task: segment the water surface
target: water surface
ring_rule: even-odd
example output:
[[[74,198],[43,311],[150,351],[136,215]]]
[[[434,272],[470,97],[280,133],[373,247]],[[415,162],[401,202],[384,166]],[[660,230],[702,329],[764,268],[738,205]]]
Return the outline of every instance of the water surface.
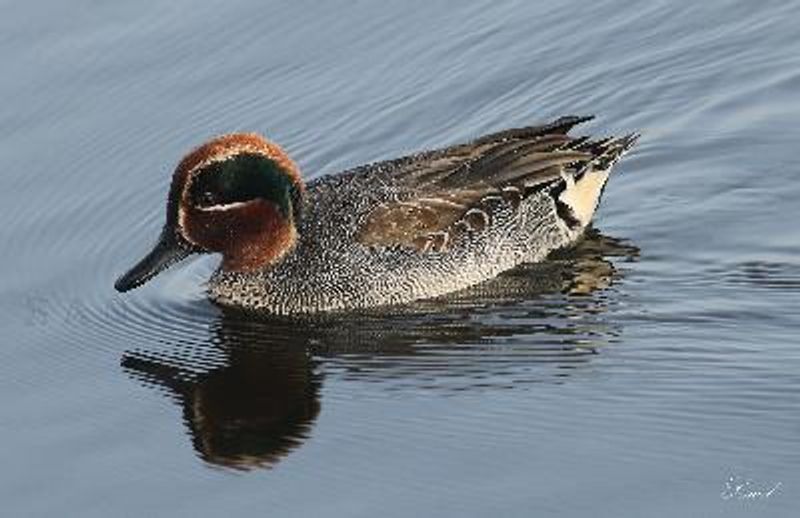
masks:
[[[0,54],[4,67],[0,113],[0,258],[4,267],[0,280],[0,418],[3,508],[15,516],[67,515],[486,516],[794,516],[800,508],[800,354],[796,335],[800,322],[800,180],[795,152],[800,135],[800,6],[790,2],[594,2],[325,2],[241,2],[119,4],[40,2],[6,7],[0,21]],[[641,143],[616,169],[590,237],[579,247],[465,293],[392,312],[324,319],[303,325],[223,310],[206,301],[202,286],[218,259],[199,259],[124,297],[112,291],[113,280],[153,242],[160,228],[171,170],[184,152],[211,135],[236,130],[260,131],[285,146],[309,178],[566,114],[596,114],[598,118],[580,131],[602,134],[642,131]]]

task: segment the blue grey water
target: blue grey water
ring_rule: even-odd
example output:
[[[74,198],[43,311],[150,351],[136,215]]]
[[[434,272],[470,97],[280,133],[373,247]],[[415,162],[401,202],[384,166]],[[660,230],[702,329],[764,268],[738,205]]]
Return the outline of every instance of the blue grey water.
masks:
[[[0,497],[7,516],[678,516],[797,516],[800,511],[800,170],[800,3],[787,1],[633,2],[413,1],[257,2],[2,2],[0,21],[0,244]],[[211,135],[237,130],[260,131],[286,147],[308,178],[565,114],[597,114],[581,132],[604,134],[640,131],[644,137],[611,178],[593,233],[581,246],[452,300],[416,304],[396,312],[299,324],[225,312],[205,300],[202,284],[219,259],[198,259],[125,296],[113,292],[112,281],[146,250],[160,230],[171,171],[183,153]]]

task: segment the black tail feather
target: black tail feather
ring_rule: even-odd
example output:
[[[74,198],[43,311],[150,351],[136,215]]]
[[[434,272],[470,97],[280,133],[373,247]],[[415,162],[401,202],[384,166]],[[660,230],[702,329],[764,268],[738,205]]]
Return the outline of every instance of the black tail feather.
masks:
[[[484,136],[474,141],[473,144],[477,145],[495,142],[499,143],[507,140],[528,139],[543,135],[552,134],[565,134],[571,130],[574,126],[595,119],[592,114],[587,116],[564,116],[552,122],[541,125],[511,129]]]

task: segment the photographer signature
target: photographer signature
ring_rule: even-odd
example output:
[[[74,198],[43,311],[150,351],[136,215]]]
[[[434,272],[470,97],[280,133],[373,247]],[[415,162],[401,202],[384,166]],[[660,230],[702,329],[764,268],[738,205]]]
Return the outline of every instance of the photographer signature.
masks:
[[[723,500],[755,500],[768,499],[782,487],[782,483],[778,482],[773,484],[761,484],[740,476],[732,475],[725,481],[725,485],[720,495]]]

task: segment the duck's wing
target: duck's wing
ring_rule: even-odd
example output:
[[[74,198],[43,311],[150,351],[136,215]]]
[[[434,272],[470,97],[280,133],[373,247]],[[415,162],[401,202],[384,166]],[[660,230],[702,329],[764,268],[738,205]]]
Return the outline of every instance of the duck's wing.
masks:
[[[398,200],[379,204],[371,210],[358,232],[358,238],[361,243],[374,246],[407,246],[423,251],[440,251],[446,248],[456,232],[481,231],[490,223],[496,201],[506,200],[516,209],[520,201],[538,190],[551,188],[566,180],[567,175],[578,177],[587,167],[608,166],[634,143],[635,136],[594,141],[586,137],[573,138],[566,134],[572,127],[593,117],[563,117],[549,124],[508,130],[488,135],[469,143],[383,163],[381,170],[392,178],[393,184],[402,194]]]

